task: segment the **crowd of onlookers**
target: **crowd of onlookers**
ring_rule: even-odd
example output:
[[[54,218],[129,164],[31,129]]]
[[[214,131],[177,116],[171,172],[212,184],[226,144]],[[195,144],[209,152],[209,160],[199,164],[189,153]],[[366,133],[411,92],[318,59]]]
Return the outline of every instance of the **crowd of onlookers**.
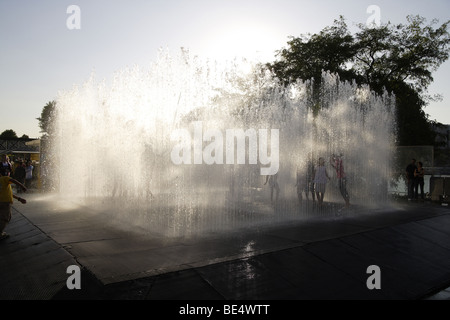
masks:
[[[6,155],[4,154],[1,156],[0,173],[3,176],[9,176],[15,179],[26,186],[28,190],[33,187],[35,179],[34,180],[35,175],[33,170],[35,166],[32,160],[29,159],[17,158],[13,161]]]

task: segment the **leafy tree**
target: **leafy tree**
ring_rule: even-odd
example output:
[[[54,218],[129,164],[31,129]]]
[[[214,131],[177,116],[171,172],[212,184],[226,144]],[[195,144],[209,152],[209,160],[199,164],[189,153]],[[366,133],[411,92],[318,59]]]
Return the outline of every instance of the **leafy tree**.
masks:
[[[54,101],[49,101],[43,108],[42,112],[41,113],[41,117],[37,118],[41,131],[46,137],[50,136],[54,133],[55,129],[56,107],[56,101],[52,100]]]
[[[320,109],[320,88],[321,74],[323,70],[338,74],[341,80],[354,81],[358,84],[368,84],[377,94],[382,94],[384,90],[395,94],[397,107],[398,145],[409,145],[434,144],[435,136],[432,125],[423,109],[431,99],[427,93],[427,88],[433,82],[432,72],[437,70],[440,65],[448,59],[450,38],[448,31],[449,21],[434,29],[437,19],[426,25],[426,19],[419,16],[408,16],[406,25],[402,24],[394,25],[388,23],[375,28],[369,27],[363,24],[358,25],[359,31],[351,35],[342,15],[332,26],[324,28],[319,34],[294,37],[288,42],[288,47],[277,52],[277,61],[265,65],[285,84],[298,80],[314,79],[313,106]]]
[[[14,130],[10,129],[3,131],[0,135],[0,139],[13,139],[18,138],[16,132]]]
[[[325,70],[342,75],[352,78],[355,75],[347,69],[345,63],[354,57],[354,41],[353,37],[349,32],[346,24],[342,16],[339,20],[335,20],[334,25],[324,29],[318,34],[311,35],[309,34],[298,37],[292,37],[288,43],[288,47],[277,52],[280,59],[269,66],[278,78],[286,84],[295,81],[299,78],[305,80],[313,79],[317,82],[320,82],[322,71]]]

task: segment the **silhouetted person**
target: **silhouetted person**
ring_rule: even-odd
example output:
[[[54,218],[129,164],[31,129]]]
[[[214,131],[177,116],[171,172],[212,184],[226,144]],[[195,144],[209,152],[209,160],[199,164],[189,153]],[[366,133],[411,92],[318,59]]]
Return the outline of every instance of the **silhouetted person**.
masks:
[[[342,157],[344,156],[342,154],[338,155],[333,154],[331,158],[330,157],[330,162],[333,167],[336,171],[336,173],[339,185],[339,189],[342,196],[345,202],[345,206],[348,207],[350,206],[350,197],[347,191],[346,186],[346,177],[344,169],[343,161]]]
[[[318,202],[318,206],[323,204],[324,196],[326,189],[326,185],[328,181],[330,178],[327,171],[325,166],[325,162],[324,158],[320,157],[319,160],[318,167],[316,168],[314,177],[315,189]]]
[[[414,197],[417,201],[418,197],[418,190],[420,186],[420,190],[421,200],[424,200],[424,174],[425,174],[422,162],[419,161],[416,169],[414,173],[415,179]]]
[[[314,180],[313,182],[315,168],[314,164],[309,154],[304,167],[298,168],[297,173],[297,178],[296,183],[298,199],[300,204],[302,203],[302,193],[305,192],[306,199],[309,201],[309,192],[311,192],[312,198],[315,204],[315,197]]]
[[[2,157],[0,165],[0,174],[4,176],[11,176],[13,170],[12,165],[7,155],[3,154]]]
[[[274,174],[276,175],[270,175],[266,176],[266,179],[264,184],[265,186],[268,182],[270,187],[271,193],[271,203],[273,203],[273,195],[275,190],[276,192],[276,196],[275,200],[277,203],[278,199],[280,190],[278,183],[278,173]]]
[[[312,154],[310,153],[309,152],[306,167],[307,165],[306,172],[306,180],[305,191],[307,199],[309,199],[308,195],[310,191],[312,195],[313,202],[315,202],[315,187],[314,180],[315,170],[315,166],[312,158]]]
[[[414,198],[415,180],[414,173],[417,168],[416,164],[416,159],[412,159],[410,164],[406,167],[406,175],[408,196],[408,200],[412,200]]]
[[[301,205],[303,201],[302,197],[302,193],[304,188],[304,180],[305,178],[301,168],[297,168],[296,179],[296,183],[295,187],[297,188],[297,195],[299,203],[299,205]]]
[[[19,164],[17,167],[14,172],[14,179],[15,179],[20,182],[20,183],[25,185],[26,172],[25,167],[25,163],[22,161],[21,160]],[[17,193],[20,193],[21,191],[20,187],[19,189],[18,187]]]
[[[25,180],[25,186],[28,188],[30,188],[33,180],[33,172],[34,166],[33,166],[31,161],[27,161],[25,168],[26,175]]]

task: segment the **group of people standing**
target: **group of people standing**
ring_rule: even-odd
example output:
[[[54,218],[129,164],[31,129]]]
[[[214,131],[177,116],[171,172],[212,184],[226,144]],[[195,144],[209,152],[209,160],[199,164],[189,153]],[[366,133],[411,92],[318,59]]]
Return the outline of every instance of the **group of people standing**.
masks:
[[[4,176],[8,176],[12,177],[16,180],[23,184],[29,189],[33,180],[33,171],[34,167],[31,160],[24,160],[20,159],[15,161],[13,165],[7,155],[2,155],[1,159],[0,168],[0,174]]]
[[[311,154],[309,154],[305,165],[303,168],[297,170],[297,176],[296,183],[298,200],[300,205],[303,203],[303,191],[308,201],[311,192],[313,203],[317,203],[320,207],[323,204],[327,182],[331,179],[326,167],[324,158],[320,157],[318,160],[317,167],[313,162]],[[343,161],[343,154],[336,155],[334,153],[330,158],[330,164],[335,170],[340,192],[345,202],[345,206],[347,209],[350,205],[350,197],[346,187],[347,181]],[[277,201],[280,190],[278,183],[278,174],[271,176],[267,176],[264,185],[269,184],[271,192],[271,202],[273,203],[274,192],[276,201]]]
[[[425,199],[424,190],[424,178],[425,172],[423,167],[423,163],[419,161],[416,165],[416,159],[413,158],[406,168],[406,177],[407,185],[408,199],[409,201],[414,200],[419,200],[419,187],[420,189],[420,198],[422,201]]]
[[[308,155],[305,171],[297,171],[297,181],[296,185],[299,202],[301,204],[303,200],[302,192],[305,192],[306,198],[309,201],[309,193],[311,193],[313,202],[315,203],[316,199],[319,205],[323,204],[324,197],[326,189],[327,182],[331,179],[325,165],[325,159],[322,157],[319,158],[317,168],[313,163],[311,155]],[[350,207],[350,197],[346,185],[346,175],[344,169],[343,158],[343,154],[335,155],[334,153],[330,158],[330,164],[335,170],[340,192],[345,202],[345,207]]]

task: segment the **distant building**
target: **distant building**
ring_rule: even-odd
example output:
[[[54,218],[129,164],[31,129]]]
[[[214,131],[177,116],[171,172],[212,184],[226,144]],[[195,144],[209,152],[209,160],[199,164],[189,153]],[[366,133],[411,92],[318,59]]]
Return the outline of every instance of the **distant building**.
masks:
[[[446,124],[436,124],[433,128],[436,133],[437,133],[435,141],[436,142],[434,154],[435,154],[434,166],[435,166],[437,172],[442,175],[450,175],[450,125]]]
[[[22,138],[15,138],[13,139],[0,139],[0,154],[7,154],[13,162],[15,158],[20,158],[34,161],[39,162],[40,146],[38,139]]]
[[[436,138],[436,142],[439,147],[443,149],[450,149],[450,125],[438,124],[440,125],[435,125],[433,128],[434,130],[437,134]]]

